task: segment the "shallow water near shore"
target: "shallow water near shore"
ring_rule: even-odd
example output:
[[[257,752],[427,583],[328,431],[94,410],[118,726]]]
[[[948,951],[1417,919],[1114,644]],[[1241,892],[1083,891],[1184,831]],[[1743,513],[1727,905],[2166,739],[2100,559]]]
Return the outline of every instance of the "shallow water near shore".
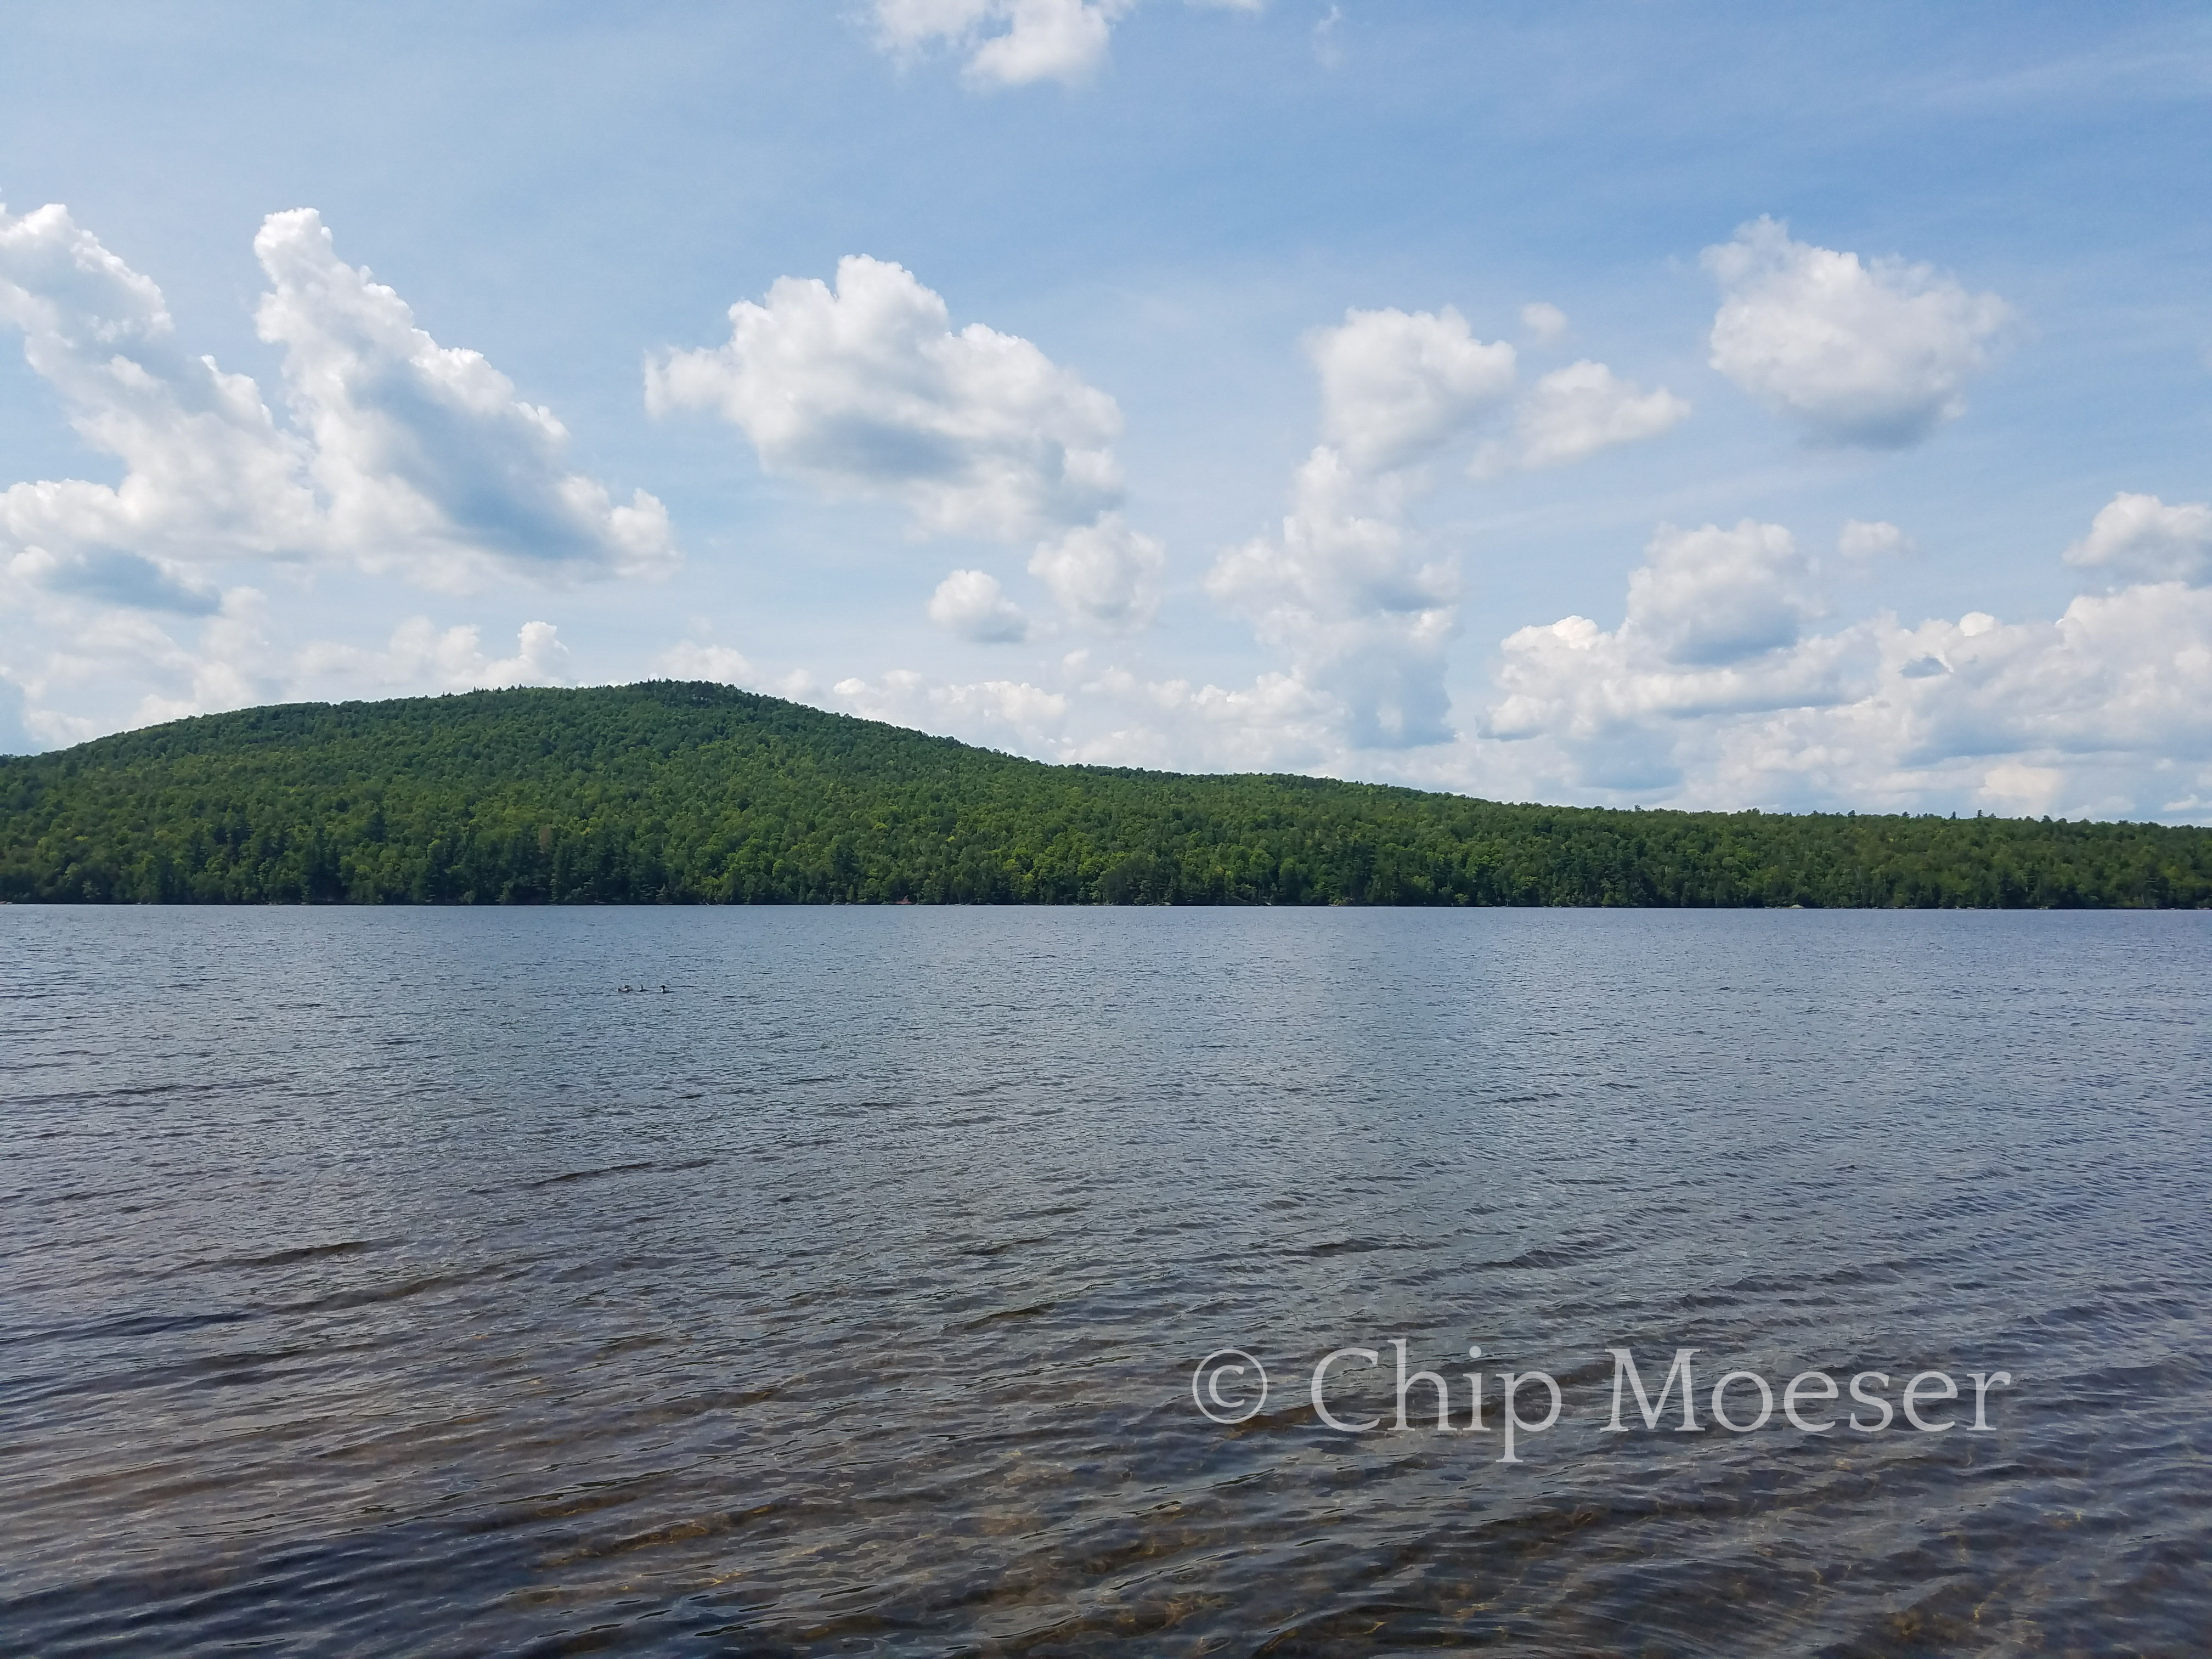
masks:
[[[0,908],[0,1638],[21,1653],[1319,1654],[1476,1650],[1535,1654],[2190,1653],[2212,1628],[2212,1267],[2211,917],[2195,915],[933,909],[400,911],[56,909]],[[1724,1370],[1884,1375],[2009,1373],[1972,1433],[1971,1387],[1948,1432],[1881,1431],[1793,1429],[1604,1431],[1620,1345],[1655,1388],[1675,1347],[1694,1347],[1700,1398]],[[1409,1431],[1335,1433],[1313,1411],[1308,1378],[1332,1349],[1376,1351],[1332,1370],[1336,1414],[1392,1420],[1391,1338],[1455,1390],[1452,1432],[1417,1389]],[[1192,1368],[1226,1346],[1267,1365],[1267,1404],[1235,1425],[1200,1415]],[[1546,1371],[1562,1385],[1560,1419],[1501,1462],[1497,1374]],[[1488,1433],[1468,1432],[1468,1371],[1486,1374]]]

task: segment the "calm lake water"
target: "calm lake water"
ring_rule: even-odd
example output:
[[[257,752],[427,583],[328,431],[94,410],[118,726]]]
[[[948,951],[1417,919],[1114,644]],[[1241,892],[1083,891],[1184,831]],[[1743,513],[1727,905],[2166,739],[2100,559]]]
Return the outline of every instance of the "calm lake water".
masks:
[[[2212,1632],[2211,915],[1006,910],[109,911],[0,908],[0,1650],[32,1654],[2197,1654]],[[1950,1431],[1853,1430],[1853,1401],[1798,1402],[1820,1436],[1789,1425],[1778,1396],[1803,1370],[1883,1373],[1891,1408],[1916,1373],[1946,1371],[1969,1398],[1920,1408]],[[1618,1345],[1655,1392],[1675,1347],[1693,1347],[1700,1431],[1606,1431]],[[1454,1388],[1454,1432],[1416,1383],[1408,1431],[1334,1432],[1313,1410],[1315,1364],[1346,1346],[1324,1398],[1340,1420],[1395,1419],[1395,1338]],[[1267,1367],[1267,1406],[1227,1427],[1200,1414],[1193,1366],[1231,1345]],[[1501,1462],[1498,1374],[1546,1371],[1563,1389],[1559,1420]],[[1737,1368],[1769,1381],[1774,1419],[1741,1435],[1711,1423],[1710,1385]],[[1976,1433],[1968,1374],[2005,1371]],[[1486,1434],[1468,1432],[1468,1371],[1485,1374]],[[1741,1378],[1723,1407],[1748,1422],[1759,1400]]]

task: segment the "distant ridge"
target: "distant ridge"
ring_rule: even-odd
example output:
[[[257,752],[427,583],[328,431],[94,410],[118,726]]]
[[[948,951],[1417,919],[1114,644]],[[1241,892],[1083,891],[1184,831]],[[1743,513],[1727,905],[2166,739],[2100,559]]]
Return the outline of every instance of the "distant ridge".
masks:
[[[0,897],[14,901],[233,903],[1042,902],[2057,908],[2212,906],[2212,830],[2160,826],[1935,817],[1693,813],[1511,805],[1391,787],[1280,775],[1191,775],[1045,764],[711,684],[653,682],[617,688],[505,690],[386,702],[275,706],[171,722],[41,756],[0,759]]]

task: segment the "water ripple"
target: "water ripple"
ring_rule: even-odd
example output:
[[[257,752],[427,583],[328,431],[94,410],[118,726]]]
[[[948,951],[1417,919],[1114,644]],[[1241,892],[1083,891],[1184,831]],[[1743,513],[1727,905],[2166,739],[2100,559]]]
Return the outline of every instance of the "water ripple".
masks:
[[[2209,919],[2195,915],[951,911],[0,911],[0,1113],[10,1152],[0,1180],[1,1646],[26,1652],[966,1654],[1908,1654],[2198,1651],[2212,1620],[2212,1374]],[[1852,1377],[2007,1372],[1990,1433],[1856,1432],[1844,1392],[1820,1436],[1781,1422],[1781,1387],[1803,1370]],[[1736,1368],[1772,1382],[1776,1419],[1750,1433],[1605,1432],[1620,1345],[1655,1382],[1676,1347],[1693,1347],[1701,1390]],[[1190,1368],[1224,1346],[1263,1359],[1272,1393],[1246,1420],[1217,1425],[1194,1409]],[[1332,1432],[1308,1380],[1339,1349],[1322,1400],[1338,1418],[1395,1418],[1396,1340],[1451,1391],[1452,1432],[1416,1380],[1406,1431]],[[1560,1421],[1500,1462],[1501,1373],[1555,1377]],[[1486,1373],[1486,1433],[1468,1432],[1471,1370]]]

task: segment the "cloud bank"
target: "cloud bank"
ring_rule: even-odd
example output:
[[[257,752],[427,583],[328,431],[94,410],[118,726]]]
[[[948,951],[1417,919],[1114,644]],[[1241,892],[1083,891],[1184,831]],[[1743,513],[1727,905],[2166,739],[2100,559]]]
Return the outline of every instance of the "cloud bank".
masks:
[[[1024,656],[1020,670],[939,684],[902,668],[836,679],[830,705],[1054,758],[1186,767],[1330,770],[1498,796],[1661,804],[1919,809],[1938,800],[2015,812],[2212,817],[2212,504],[2123,491],[2044,544],[2078,578],[2079,593],[2055,619],[1830,617],[1832,583],[1868,584],[1917,550],[1898,524],[1856,518],[1809,539],[1762,519],[1656,527],[1612,611],[1512,629],[1481,662],[1462,649],[1464,593],[1490,547],[1457,545],[1421,521],[1432,489],[1571,465],[1680,428],[1688,402],[1586,356],[1528,378],[1515,345],[1483,338],[1457,310],[1354,309],[1303,339],[1317,392],[1315,436],[1272,528],[1218,553],[1202,588],[1273,656],[1247,686],[1225,688],[1131,658],[1170,598],[1166,547],[1127,520],[1115,399],[1026,339],[953,319],[945,300],[899,264],[851,257],[828,283],[789,276],[732,309],[726,343],[654,356],[645,386],[654,411],[707,410],[733,424],[769,471],[897,507],[915,534],[1024,547],[1018,571],[966,549],[927,601],[928,620],[964,644]],[[57,206],[0,221],[0,311],[84,443],[115,462],[115,480],[18,480],[0,492],[0,748],[72,740],[110,727],[68,711],[91,688],[131,684],[138,722],[292,696],[574,683],[579,672],[558,628],[516,611],[499,627],[415,614],[369,644],[286,636],[267,592],[343,571],[445,592],[659,574],[678,558],[665,511],[641,491],[624,501],[570,461],[566,429],[477,353],[440,344],[398,294],[343,259],[311,210],[270,215],[254,245],[266,285],[255,320],[281,362],[275,393],[185,349],[161,291]],[[2008,307],[1925,267],[1802,245],[1762,219],[1705,258],[1723,293],[1709,342],[1714,366],[1815,442],[1895,450],[1950,421],[2012,327]],[[814,696],[805,670],[771,676],[699,621],[653,670]],[[1555,307],[1531,304],[1518,317],[1526,350],[1557,345],[1569,325]]]
[[[1826,634],[1808,628],[1820,611],[1812,568],[1782,526],[1745,522],[1733,529],[1662,530],[1630,580],[1624,621],[1611,631],[1581,616],[1517,631],[1504,641],[1483,735],[1499,741],[1479,763],[1534,787],[1705,804],[1914,809],[1935,796],[2002,811],[2096,816],[2206,816],[2212,803],[2212,566],[2195,553],[2212,507],[2122,494],[2098,514],[2089,534],[2066,551],[2075,563],[2134,571],[2142,580],[2075,599],[2056,621],[2005,623],[1981,611],[1907,627],[1887,615]]]

